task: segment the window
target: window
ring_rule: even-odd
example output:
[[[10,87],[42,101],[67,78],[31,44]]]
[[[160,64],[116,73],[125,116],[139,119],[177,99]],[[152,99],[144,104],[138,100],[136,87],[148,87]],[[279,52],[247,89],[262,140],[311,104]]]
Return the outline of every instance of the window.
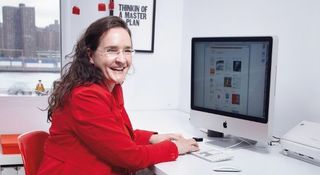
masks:
[[[0,91],[0,95],[49,95],[53,82],[60,77],[61,67],[60,36],[60,26],[59,21],[60,13],[59,0],[1,0],[0,11]],[[39,86],[40,83],[44,86]]]

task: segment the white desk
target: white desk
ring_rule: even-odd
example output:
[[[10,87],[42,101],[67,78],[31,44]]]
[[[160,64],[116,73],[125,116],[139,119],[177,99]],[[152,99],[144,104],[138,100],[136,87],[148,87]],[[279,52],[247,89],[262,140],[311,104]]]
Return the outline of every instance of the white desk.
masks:
[[[274,146],[265,148],[261,147],[251,147],[251,149],[239,149],[232,152],[234,156],[233,160],[217,163],[211,163],[191,155],[187,155],[179,156],[177,160],[172,162],[161,163],[154,166],[154,170],[157,175],[199,175],[222,174],[253,175],[318,175],[320,171],[320,167],[292,158],[280,154],[280,146]],[[168,133],[172,132],[181,133],[188,137],[196,136],[201,137],[205,137],[205,135],[192,126],[189,122],[189,115],[185,113],[173,110],[169,110],[163,111],[158,110],[154,111],[128,111],[131,120],[134,128],[144,129],[157,131],[160,133]],[[22,160],[20,155],[6,155],[0,154],[0,166],[22,164]],[[218,164],[224,164],[233,165],[238,167],[243,171],[234,173],[220,173],[212,171],[213,167]]]
[[[22,159],[20,155],[21,154],[9,154],[3,155],[2,153],[2,149],[0,145],[0,175],[25,175],[25,171],[24,171]]]
[[[289,157],[285,156],[280,153],[281,149],[279,145],[277,146],[265,146],[267,147],[257,146],[246,149],[238,149],[231,152],[234,156],[233,160],[217,163],[211,163],[191,155],[187,155],[179,156],[177,160],[172,162],[161,163],[154,166],[154,170],[157,175],[195,175],[226,174],[249,175],[314,175],[318,175],[320,171],[320,167]],[[130,117],[134,128],[154,130],[161,133],[176,132],[181,133],[188,137],[196,136],[205,137],[205,135],[193,127],[189,122],[189,114],[172,110],[167,111],[128,111]],[[226,164],[238,167],[243,171],[240,172],[213,172],[213,167],[219,164]]]
[[[23,164],[22,159],[20,154],[2,154],[2,149],[0,145],[0,166],[4,166],[17,165],[21,165]]]

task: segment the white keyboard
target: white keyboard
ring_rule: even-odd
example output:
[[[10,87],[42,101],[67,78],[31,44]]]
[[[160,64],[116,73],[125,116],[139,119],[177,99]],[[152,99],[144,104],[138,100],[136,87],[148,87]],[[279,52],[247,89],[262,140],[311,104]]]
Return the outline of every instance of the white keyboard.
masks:
[[[226,151],[222,150],[210,145],[205,145],[207,144],[203,143],[198,146],[200,146],[200,150],[196,152],[192,152],[191,154],[197,157],[205,160],[211,162],[218,162],[232,159],[233,157],[233,155],[228,151]]]

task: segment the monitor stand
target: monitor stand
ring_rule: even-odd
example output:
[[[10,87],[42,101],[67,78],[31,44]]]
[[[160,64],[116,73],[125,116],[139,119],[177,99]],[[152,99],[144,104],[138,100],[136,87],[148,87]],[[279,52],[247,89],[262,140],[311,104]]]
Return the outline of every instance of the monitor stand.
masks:
[[[233,148],[231,149],[238,148],[242,148],[250,146],[256,145],[257,141],[252,140],[234,136],[230,135],[224,135],[224,133],[219,132],[211,130],[207,130],[207,135],[210,141],[207,142],[207,143],[224,148]]]

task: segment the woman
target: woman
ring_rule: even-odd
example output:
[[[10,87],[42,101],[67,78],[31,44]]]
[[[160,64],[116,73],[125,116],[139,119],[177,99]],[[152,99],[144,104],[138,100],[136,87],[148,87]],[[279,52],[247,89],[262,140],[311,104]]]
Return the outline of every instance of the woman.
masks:
[[[124,106],[121,84],[122,84],[132,63],[132,57],[133,51],[130,31],[125,22],[118,17],[103,17],[91,24],[77,43],[73,55],[73,60],[63,75],[60,81],[55,84],[55,87],[49,99],[49,107],[48,120],[52,122],[50,129],[50,135],[45,146],[45,154],[38,173],[40,175],[51,175],[55,174],[72,175],[109,175],[132,174],[136,171],[157,163],[175,160],[179,154],[195,151],[199,149],[197,143],[192,139],[185,139],[181,136],[177,134],[157,134],[153,132],[141,130],[133,130]]]

